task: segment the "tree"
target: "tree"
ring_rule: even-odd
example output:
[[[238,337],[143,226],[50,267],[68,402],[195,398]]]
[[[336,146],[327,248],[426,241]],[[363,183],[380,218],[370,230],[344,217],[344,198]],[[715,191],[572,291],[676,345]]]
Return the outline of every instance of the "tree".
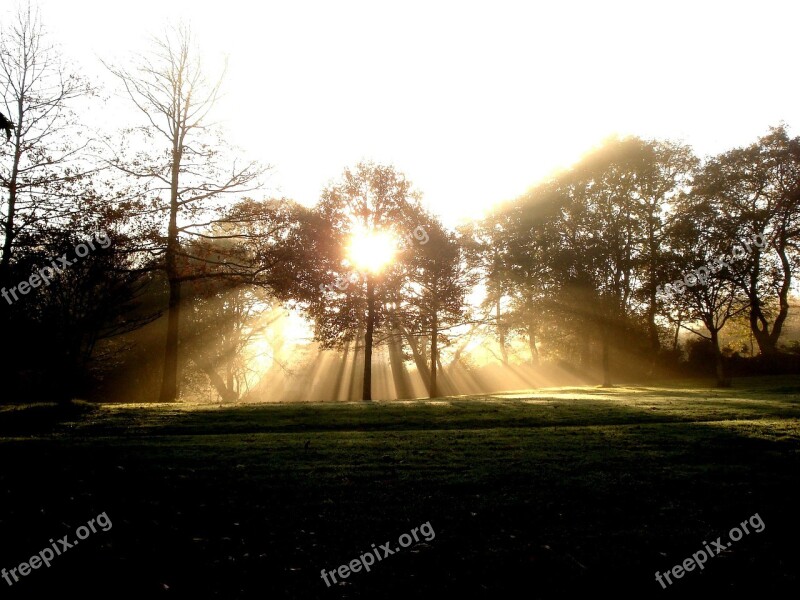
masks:
[[[31,260],[55,244],[58,230],[75,233],[82,230],[70,229],[80,211],[79,200],[92,186],[90,179],[96,172],[96,165],[86,159],[85,151],[92,142],[73,111],[79,99],[85,107],[94,90],[67,62],[45,32],[38,11],[29,3],[21,5],[0,27],[0,87],[3,91],[0,109],[10,119],[0,147],[0,182],[3,192],[0,204],[0,226],[2,233],[0,256],[0,289],[11,288],[30,275]],[[34,303],[10,305],[4,301],[0,302],[0,327],[12,338],[16,330],[26,336],[40,319],[44,299],[52,299],[52,294],[41,294]],[[0,377],[6,382],[8,396],[14,396],[22,371],[34,372],[24,361],[34,354],[15,352],[0,363]]]
[[[429,397],[434,398],[439,397],[438,368],[440,361],[440,343],[447,341],[446,332],[464,323],[468,316],[464,297],[475,283],[476,279],[465,263],[462,249],[456,236],[444,230],[443,226],[437,220],[429,220],[424,226],[427,242],[419,248],[409,248],[405,253],[409,256],[402,262],[407,265],[410,275],[403,288],[399,305],[403,315],[417,334],[426,336],[430,338]]]
[[[548,320],[552,321],[556,316],[551,301],[559,286],[552,278],[554,273],[553,248],[561,241],[556,227],[559,204],[551,186],[545,184],[533,188],[518,201],[508,206],[494,223],[491,246],[503,249],[503,260],[494,271],[496,277],[505,281],[503,285],[510,300],[508,314],[504,320],[509,330],[527,338],[531,365],[539,365],[539,337]]]
[[[192,294],[195,300],[189,309],[189,332],[182,337],[182,346],[186,346],[186,354],[207,378],[224,402],[233,402],[239,400],[248,383],[247,358],[244,351],[264,328],[256,326],[256,316],[264,307],[265,295],[263,289],[252,287],[247,288],[232,282],[215,279],[206,279],[193,282],[192,288],[201,288]]]
[[[369,236],[385,236],[386,240],[401,238],[416,227],[423,211],[419,203],[419,195],[413,191],[411,182],[391,166],[380,165],[370,162],[361,162],[352,169],[345,169],[341,179],[324,190],[319,205],[319,214],[328,225],[326,231],[332,241],[326,255],[321,255],[315,273],[332,281],[357,268],[359,276],[344,294],[326,293],[310,304],[310,310],[317,326],[317,335],[325,347],[341,346],[364,335],[364,367],[362,400],[371,401],[372,353],[377,330],[386,323],[389,309],[387,301],[401,285],[402,271],[400,265],[390,263],[379,269],[372,270],[353,263],[354,258],[346,255],[346,245],[348,238]]]
[[[509,248],[514,236],[518,231],[512,224],[513,220],[510,215],[513,209],[505,206],[486,217],[482,222],[471,224],[462,228],[461,232],[467,264],[486,290],[480,306],[483,316],[481,320],[484,328],[494,332],[497,337],[501,362],[504,366],[508,365],[507,335],[509,330],[507,316],[504,311],[508,305],[512,287],[511,274],[512,267]]]
[[[13,357],[24,393],[29,397],[38,393],[64,401],[77,397],[91,397],[108,372],[121,362],[127,346],[121,338],[159,316],[157,296],[144,256],[130,249],[140,246],[137,237],[142,230],[132,222],[130,213],[118,209],[105,193],[99,194],[85,186],[84,193],[74,200],[72,212],[51,224],[39,223],[35,229],[29,228],[20,235],[12,271],[16,282],[28,280],[31,288],[9,307],[13,317],[7,334],[18,341]],[[21,285],[10,288],[23,292]]]
[[[556,183],[556,193],[564,197],[557,228],[562,233],[553,281],[559,281],[574,299],[567,307],[600,342],[603,385],[611,385],[611,355],[615,340],[619,341],[631,325],[633,309],[631,303],[636,287],[636,275],[644,229],[639,213],[643,182],[649,178],[653,168],[646,145],[636,137],[622,140],[613,140],[588,155],[570,171],[560,176]]]
[[[673,282],[665,285],[659,299],[668,315],[681,327],[710,342],[713,354],[717,387],[728,387],[731,381],[725,371],[720,342],[720,332],[730,320],[735,318],[748,308],[746,298],[735,283],[736,274],[743,266],[726,260],[725,253],[728,245],[724,235],[725,216],[714,211],[706,204],[697,202],[697,197],[693,193],[683,194],[676,204],[676,213],[681,216],[672,222],[668,230],[669,245],[672,253],[672,267],[667,274]],[[706,328],[708,336],[694,326],[699,321]]]
[[[110,163],[143,184],[142,193],[156,197],[154,210],[167,212],[168,220],[163,245],[163,267],[168,281],[169,293],[163,375],[160,396],[161,402],[172,402],[178,398],[178,348],[182,282],[190,276],[182,264],[195,267],[212,265],[215,270],[211,273],[204,271],[203,276],[229,273],[229,267],[185,252],[184,238],[205,235],[197,230],[217,222],[216,212],[210,203],[233,193],[243,193],[254,188],[263,169],[253,162],[242,165],[225,159],[225,144],[207,118],[216,103],[223,75],[210,82],[206,79],[189,28],[181,26],[166,33],[163,39],[153,39],[153,51],[140,57],[138,66],[131,70],[107,67],[122,83],[130,99],[146,118],[146,125],[136,129],[152,144],[152,139],[160,139],[164,144],[165,154],[151,156],[145,151],[135,152],[133,158],[127,160],[117,154]]]
[[[55,224],[59,218],[68,217],[77,187],[94,168],[80,159],[80,153],[91,143],[78,124],[71,106],[76,99],[89,97],[94,91],[85,81],[70,69],[45,34],[38,12],[30,4],[22,6],[13,18],[0,31],[0,87],[5,90],[3,110],[13,123],[11,144],[0,144],[0,182],[7,193],[2,208],[2,252],[0,256],[0,287],[10,286],[10,270],[21,236],[43,224]],[[7,325],[9,312],[0,302],[0,324]]]
[[[778,354],[778,343],[789,309],[789,294],[800,257],[800,138],[790,138],[783,126],[772,128],[769,133],[750,146],[729,151],[711,159],[699,175],[695,189],[697,202],[707,204],[710,210],[719,215],[723,226],[720,235],[726,238],[731,246],[760,236],[769,243],[765,248],[756,247],[746,251],[740,264],[746,267],[734,270],[736,282],[748,298],[751,329],[762,354],[768,356]]]
[[[531,364],[537,364],[541,337],[547,331],[550,349],[569,354],[580,352],[584,368],[589,366],[591,341],[598,341],[604,384],[611,384],[612,348],[626,338],[655,358],[660,346],[660,329],[657,323],[656,287],[664,267],[663,260],[668,208],[675,196],[689,184],[696,159],[684,145],[633,138],[613,139],[589,153],[573,167],[535,187],[515,201],[507,204],[485,219],[472,233],[479,271],[483,272],[486,290],[485,309],[492,309],[504,365],[508,363],[507,339],[515,334],[527,338]]]
[[[660,338],[660,330],[657,320],[659,305],[657,297],[657,288],[669,266],[664,263],[668,252],[668,227],[675,214],[674,207],[676,199],[691,188],[694,176],[700,162],[688,146],[668,141],[649,141],[646,146],[652,151],[650,155],[653,165],[650,175],[642,184],[641,206],[638,212],[644,224],[644,237],[641,244],[638,278],[641,284],[635,296],[646,305],[646,321],[653,358],[651,371],[661,347]]]
[[[281,303],[301,300],[308,296],[310,286],[297,276],[302,265],[313,260],[314,229],[310,211],[290,201],[274,199],[260,202],[246,199],[237,203],[224,213],[222,222],[204,231],[204,235],[186,244],[184,249],[194,257],[202,259],[215,276],[208,276],[196,266],[183,278],[193,301],[187,312],[190,325],[181,337],[181,345],[187,358],[202,371],[223,400],[229,402],[240,399],[253,379],[246,354],[254,339],[264,334],[267,328],[265,320],[272,313],[282,314]],[[228,270],[224,273],[217,270],[216,264],[225,264]]]

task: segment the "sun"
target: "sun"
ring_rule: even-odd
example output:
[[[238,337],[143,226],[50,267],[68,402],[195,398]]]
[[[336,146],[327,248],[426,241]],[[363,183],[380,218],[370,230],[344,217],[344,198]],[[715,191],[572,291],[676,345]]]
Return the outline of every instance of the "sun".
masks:
[[[397,248],[397,243],[394,237],[388,232],[363,231],[353,235],[348,248],[348,257],[352,264],[360,270],[367,271],[374,274],[379,273],[384,267],[392,262]]]

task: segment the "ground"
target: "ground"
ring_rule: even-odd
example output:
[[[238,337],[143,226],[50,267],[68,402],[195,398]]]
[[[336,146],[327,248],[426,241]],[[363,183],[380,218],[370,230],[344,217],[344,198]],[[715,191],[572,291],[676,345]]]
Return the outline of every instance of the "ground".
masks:
[[[113,527],[90,533],[76,546],[9,586],[0,578],[4,598],[42,598],[75,590],[74,597],[141,598],[506,598],[571,598],[610,590],[612,597],[750,597],[754,592],[765,598],[797,594],[800,557],[797,477],[800,472],[800,378],[735,379],[732,389],[716,390],[697,380],[657,387],[565,388],[427,401],[217,407],[88,405],[8,407],[0,410],[0,567],[14,569],[65,535],[74,541],[77,528],[104,512]],[[663,589],[655,578],[695,553],[757,514],[765,529],[744,534],[740,540]],[[403,549],[327,587],[320,570],[331,571],[387,542],[396,550],[400,536],[427,523],[434,534]]]

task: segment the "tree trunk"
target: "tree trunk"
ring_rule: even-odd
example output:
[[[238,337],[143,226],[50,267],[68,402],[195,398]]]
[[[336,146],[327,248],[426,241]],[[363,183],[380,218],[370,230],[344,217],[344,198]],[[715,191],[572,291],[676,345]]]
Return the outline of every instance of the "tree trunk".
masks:
[[[536,326],[531,322],[528,326],[528,340],[532,366],[539,366],[539,353],[536,342]]]
[[[457,389],[452,379],[448,374],[441,362],[441,353],[437,359],[439,376],[438,381],[437,388],[440,398],[442,394],[447,395],[453,395],[458,393]]]
[[[364,366],[363,389],[362,400],[367,401],[372,401],[371,392],[371,364],[375,315],[374,306],[374,286],[373,277],[370,273],[366,275],[367,285],[367,317],[364,354]]]
[[[231,390],[236,392],[235,385],[235,381],[232,363],[232,357],[228,362],[226,366],[226,387]],[[238,393],[237,398],[238,400]]]
[[[610,368],[610,343],[608,330],[604,326],[602,334],[602,360],[603,382],[602,387],[612,387],[612,384]]]
[[[20,136],[23,118],[23,99],[17,100],[17,119],[14,143],[14,152],[11,173],[8,186],[8,199],[6,220],[4,224],[5,232],[2,253],[0,260],[0,282],[3,286],[10,285],[8,278],[14,238],[15,216],[17,200],[17,184],[19,176],[19,167],[22,153]]]
[[[411,387],[407,371],[403,360],[402,347],[399,337],[402,333],[395,327],[393,327],[392,336],[389,341],[389,352],[391,369],[396,392],[399,399],[411,398]]]
[[[358,383],[359,374],[358,371],[360,367],[359,362],[362,352],[361,345],[361,341],[364,337],[365,328],[363,323],[359,323],[358,329],[355,337],[353,353],[351,376],[348,385],[346,401],[356,400],[359,396]],[[363,380],[362,382],[362,391],[363,389]]]
[[[397,325],[406,339],[412,351],[412,355],[419,374],[422,379],[426,389],[430,389],[430,373],[429,368],[425,359],[420,352],[415,341],[404,327],[400,324]]]
[[[160,397],[160,402],[176,402],[179,393],[178,380],[178,343],[180,311],[181,283],[176,279],[170,279],[169,284],[169,300],[167,320],[167,329],[164,360],[164,367]]]
[[[657,277],[656,258],[659,254],[655,238],[654,226],[655,220],[651,212],[648,216],[647,222],[648,226],[649,267],[650,287],[648,291],[648,303],[647,320],[648,332],[652,353],[650,371],[651,376],[655,373],[659,352],[661,349],[658,327],[656,323],[657,309],[657,290],[655,283]]]
[[[648,332],[650,340],[651,351],[650,364],[648,371],[648,376],[652,377],[655,373],[658,365],[658,359],[661,348],[658,329],[655,322],[656,311],[655,310],[655,293],[653,292],[650,299],[650,306],[648,310]]]
[[[725,374],[723,358],[719,344],[719,334],[718,330],[711,330],[711,339],[715,363],[716,385],[718,387],[730,387],[731,383],[729,378]]]
[[[239,399],[237,393],[232,388],[227,386],[225,382],[212,366],[208,365],[198,365],[208,377],[210,382],[219,394],[224,402],[235,402]]]
[[[506,344],[506,330],[504,325],[501,325],[501,311],[500,302],[499,298],[496,302],[496,322],[498,333],[498,339],[501,351],[502,361],[504,366],[508,366],[508,352]]]
[[[783,274],[783,282],[779,292],[779,309],[772,326],[771,332],[769,323],[761,308],[762,303],[757,290],[758,270],[754,269],[751,275],[750,300],[751,306],[749,316],[752,333],[759,347],[760,353],[765,356],[774,356],[779,353],[777,345],[781,334],[783,325],[788,315],[789,307],[788,296],[791,286],[791,266],[785,252],[777,251],[782,264]],[[755,259],[758,260],[758,252]]]
[[[13,232],[15,222],[16,200],[16,172],[17,167],[16,160],[12,170],[12,176],[9,185],[9,196],[7,204],[7,213],[4,225],[5,234],[0,263],[0,281],[4,287],[12,285],[9,277],[11,254],[12,256]]]
[[[338,371],[334,384],[331,401],[339,401],[339,396],[341,391],[347,365],[347,362],[351,347],[349,342],[345,347],[341,365],[343,366]]]
[[[19,175],[19,166],[22,153],[20,139],[23,110],[22,100],[18,100],[17,105],[18,109],[14,143],[14,154],[10,178],[8,184],[8,198],[5,223],[3,223],[5,232],[0,260],[0,289],[10,288],[15,285],[11,280],[11,270],[10,263],[12,258],[17,200],[17,183]],[[17,356],[14,352],[0,361],[0,378],[3,382],[6,397],[14,397],[19,391],[20,383]],[[0,302],[0,330],[6,333],[10,332],[12,306],[3,298]]]
[[[434,307],[432,318],[431,347],[431,354],[430,359],[431,363],[430,372],[430,385],[429,394],[430,398],[434,398],[439,397],[437,385],[437,371],[438,349],[438,316],[436,307]]]
[[[177,267],[178,239],[177,214],[179,209],[178,198],[178,185],[181,154],[176,137],[174,142],[171,187],[170,217],[169,221],[167,245],[165,256],[165,268],[169,284],[169,293],[166,342],[165,346],[164,367],[160,397],[160,402],[173,402],[177,400],[179,394],[178,377],[178,343],[181,293],[181,284]]]

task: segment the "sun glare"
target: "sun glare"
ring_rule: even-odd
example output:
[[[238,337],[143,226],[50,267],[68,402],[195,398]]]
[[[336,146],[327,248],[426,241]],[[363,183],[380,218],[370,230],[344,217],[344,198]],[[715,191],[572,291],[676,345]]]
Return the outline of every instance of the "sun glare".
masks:
[[[364,232],[353,235],[348,250],[348,258],[356,268],[373,273],[378,273],[393,260],[396,249],[397,243],[393,236],[385,232]]]

